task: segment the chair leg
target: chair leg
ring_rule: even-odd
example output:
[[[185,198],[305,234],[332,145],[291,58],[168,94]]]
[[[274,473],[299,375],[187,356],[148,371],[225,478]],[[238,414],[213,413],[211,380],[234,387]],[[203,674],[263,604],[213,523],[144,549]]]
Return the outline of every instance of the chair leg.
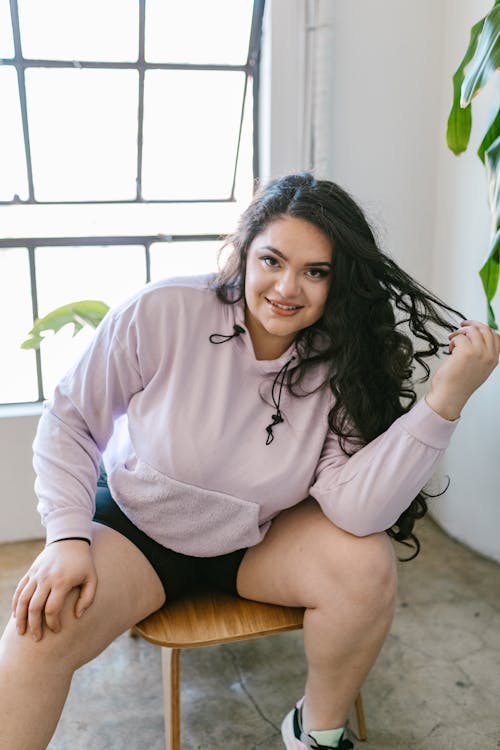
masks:
[[[161,649],[164,702],[165,734],[165,744],[166,750],[181,750],[180,739],[180,649],[171,649],[163,646]]]
[[[350,728],[358,740],[367,740],[367,734],[361,693],[359,693],[352,708],[348,718]]]

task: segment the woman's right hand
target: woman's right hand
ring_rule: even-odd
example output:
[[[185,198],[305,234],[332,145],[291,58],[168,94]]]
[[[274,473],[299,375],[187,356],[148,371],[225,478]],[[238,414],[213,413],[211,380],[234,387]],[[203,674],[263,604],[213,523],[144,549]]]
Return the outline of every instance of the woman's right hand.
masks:
[[[13,597],[12,610],[18,633],[23,635],[29,626],[34,642],[40,640],[43,634],[43,622],[56,634],[61,628],[60,616],[67,596],[74,588],[80,587],[80,593],[75,605],[75,616],[80,617],[93,602],[97,586],[97,578],[91,548],[87,542],[82,540],[61,540],[48,545],[35,560],[28,571],[19,582]]]
[[[488,326],[477,321],[463,320],[459,329],[450,334],[449,356],[442,363],[433,376],[430,391],[425,398],[431,408],[446,419],[453,421],[459,417],[462,409],[472,394],[491,374],[498,364],[500,353],[500,335]]]

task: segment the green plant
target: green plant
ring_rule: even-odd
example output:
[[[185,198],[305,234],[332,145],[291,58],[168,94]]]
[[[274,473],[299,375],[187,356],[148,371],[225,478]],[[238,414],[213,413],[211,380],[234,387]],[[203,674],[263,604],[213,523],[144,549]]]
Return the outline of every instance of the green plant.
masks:
[[[469,144],[472,122],[471,102],[500,66],[500,0],[495,0],[495,4],[489,13],[472,27],[468,49],[453,77],[453,102],[448,121],[447,144],[456,156],[465,151]],[[489,202],[492,219],[492,236],[486,259],[479,272],[487,300],[488,325],[498,330],[493,309],[491,303],[498,287],[500,263],[500,112],[498,109],[487,128],[477,152],[486,169]]]
[[[29,333],[29,338],[22,343],[21,348],[26,349],[38,349],[41,343],[44,339],[41,333],[51,330],[55,333],[68,324],[74,325],[73,336],[77,334],[86,324],[96,328],[110,308],[104,302],[93,300],[84,300],[68,304],[58,308],[52,311],[42,318],[36,320],[33,327]]]

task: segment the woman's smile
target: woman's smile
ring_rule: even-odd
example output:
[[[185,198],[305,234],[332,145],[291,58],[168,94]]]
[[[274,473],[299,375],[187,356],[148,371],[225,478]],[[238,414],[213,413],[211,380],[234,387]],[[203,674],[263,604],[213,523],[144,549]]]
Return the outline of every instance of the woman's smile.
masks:
[[[271,307],[272,311],[276,314],[289,316],[295,314],[298,310],[302,309],[302,305],[294,305],[290,303],[273,299],[266,298],[267,303],[268,302]]]

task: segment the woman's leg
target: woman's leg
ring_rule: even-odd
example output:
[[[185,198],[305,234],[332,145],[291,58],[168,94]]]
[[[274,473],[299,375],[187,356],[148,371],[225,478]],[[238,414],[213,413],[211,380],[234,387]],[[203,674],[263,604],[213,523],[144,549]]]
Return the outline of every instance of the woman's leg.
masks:
[[[392,622],[397,584],[395,557],[391,542],[384,533],[358,537],[341,530],[326,518],[315,501],[310,499],[280,514],[261,543],[247,551],[238,572],[237,587],[239,594],[246,598],[292,606],[305,606],[304,643],[308,669],[305,693],[304,718],[304,731],[332,729],[343,726],[351,707],[383,644]]]
[[[54,633],[45,627],[42,639],[33,643],[29,631],[24,636],[17,635],[14,618],[11,618],[0,641],[0,750],[41,750],[46,748],[54,732],[68,693],[73,673],[76,669],[97,656],[119,635],[152,612],[161,607],[165,598],[164,589],[156,573],[146,558],[127,538],[110,528],[95,523],[92,549],[98,577],[96,599],[80,619],[75,618],[74,608],[78,593],[76,589],[67,597],[61,618],[62,626],[60,633]]]

